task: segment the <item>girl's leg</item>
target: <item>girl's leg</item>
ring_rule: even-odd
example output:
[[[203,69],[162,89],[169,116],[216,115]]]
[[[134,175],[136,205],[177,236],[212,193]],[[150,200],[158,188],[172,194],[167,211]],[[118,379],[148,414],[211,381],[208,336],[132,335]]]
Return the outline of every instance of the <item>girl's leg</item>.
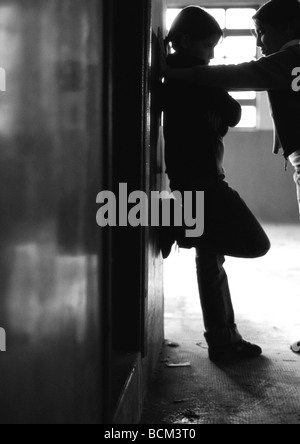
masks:
[[[290,156],[289,159],[291,163],[295,169],[294,180],[296,184],[297,193],[297,197],[299,209],[299,217],[300,215],[300,151],[297,151]],[[300,342],[295,342],[291,347],[292,351],[296,353],[299,353],[299,348]]]
[[[261,355],[262,351],[260,347],[244,341],[237,328],[235,321],[235,317],[231,299],[227,276],[223,266],[225,261],[224,256],[216,254],[208,250],[202,249],[197,249],[197,255],[196,259],[199,290],[205,327],[206,331],[205,335],[209,348],[209,356],[211,360],[217,362],[256,358]]]
[[[239,342],[242,338],[237,329],[235,322],[235,317],[231,299],[227,276],[224,267],[225,257],[206,250],[197,249],[196,253],[197,276],[204,321],[206,332],[205,336],[209,346],[221,346]]]
[[[248,207],[245,202],[236,191],[230,188],[226,182],[220,188],[220,204],[218,212],[212,211],[212,218],[216,225],[212,224],[212,233],[213,241],[218,251],[227,256],[243,258],[256,258],[265,256],[271,248],[270,240],[259,222]]]
[[[297,197],[299,208],[299,216],[300,214],[300,151],[297,151],[290,156],[289,159],[291,163],[295,169],[294,179],[296,184],[297,192]]]
[[[260,224],[238,193],[229,187],[226,182],[221,182],[216,188],[205,192],[205,225],[204,234],[201,238],[193,239],[182,238],[178,240],[179,246],[185,248],[197,247],[207,249],[224,256],[229,256],[241,258],[255,258],[265,256],[270,249],[270,242],[265,232]]]

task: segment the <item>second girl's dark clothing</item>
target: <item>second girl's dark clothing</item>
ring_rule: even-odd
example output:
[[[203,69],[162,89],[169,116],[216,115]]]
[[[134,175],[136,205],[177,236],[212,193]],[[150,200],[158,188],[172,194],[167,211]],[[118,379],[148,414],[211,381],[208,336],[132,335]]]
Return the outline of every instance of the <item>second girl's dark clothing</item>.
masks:
[[[295,68],[300,67],[300,40],[296,40],[286,44],[280,51],[272,55],[260,58],[259,60],[237,65],[219,66],[212,66],[205,68],[200,72],[194,71],[195,79],[208,87],[212,85],[231,90],[248,90],[267,91],[268,93],[275,128],[274,145],[274,153],[278,153],[281,148],[286,159],[294,152],[299,150],[300,134],[300,92],[294,91],[292,87],[292,83],[295,78],[292,73]]]

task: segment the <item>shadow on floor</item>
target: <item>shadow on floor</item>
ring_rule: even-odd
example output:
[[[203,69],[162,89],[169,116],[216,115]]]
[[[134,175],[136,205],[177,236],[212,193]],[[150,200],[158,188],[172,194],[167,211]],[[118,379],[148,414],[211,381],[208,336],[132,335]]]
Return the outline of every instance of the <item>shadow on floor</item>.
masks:
[[[281,354],[276,358],[264,357],[240,364],[223,366],[217,366],[209,361],[205,350],[193,343],[185,342],[182,346],[172,349],[165,345],[160,364],[152,386],[142,424],[300,424],[300,401],[299,397],[300,383],[300,357],[289,354]],[[175,368],[168,368],[166,363],[187,363],[191,363],[191,367]]]

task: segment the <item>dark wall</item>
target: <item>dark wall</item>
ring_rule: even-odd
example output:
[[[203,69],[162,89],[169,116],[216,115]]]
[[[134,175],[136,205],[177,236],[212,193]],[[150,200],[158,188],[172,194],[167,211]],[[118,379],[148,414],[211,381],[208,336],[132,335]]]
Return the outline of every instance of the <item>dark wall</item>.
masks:
[[[159,58],[158,30],[164,28],[163,17],[164,19],[166,9],[165,0],[152,0],[148,2],[150,10],[149,11],[150,39],[148,45],[148,53],[146,53],[148,83],[147,87],[148,91],[147,98],[147,118],[148,134],[146,147],[145,166],[147,180],[146,187],[148,195],[153,191],[161,191],[166,189],[165,185],[166,177],[163,170],[163,131],[161,119],[161,114],[159,72],[158,62]],[[156,366],[159,357],[164,336],[164,309],[163,286],[163,266],[162,259],[158,242],[157,231],[150,227],[145,240],[146,242],[146,307],[145,314],[146,324],[144,372],[144,380],[149,382],[151,376]]]
[[[155,231],[136,229],[99,229],[96,224],[96,196],[102,190],[118,191],[118,184],[126,181],[129,190],[158,190],[162,187],[161,170],[162,143],[159,122],[157,59],[157,31],[162,19],[163,2],[155,0],[124,2],[117,0],[0,0],[0,65],[7,71],[7,91],[0,95],[0,326],[7,331],[7,353],[0,353],[0,422],[4,424],[50,424],[111,422],[113,413],[112,393],[124,405],[119,407],[120,417],[138,420],[148,380],[157,361],[163,340],[163,288],[162,263]],[[126,394],[132,402],[132,412],[127,409]]]
[[[96,209],[94,203],[102,182],[101,141],[102,42],[100,33],[102,29],[102,0],[0,0],[0,63],[7,71],[7,92],[0,94],[0,324],[7,331],[7,353],[0,354],[0,423],[92,423],[101,420],[101,333],[101,296],[98,270],[102,270],[101,261],[101,238],[97,236],[95,221]]]
[[[164,1],[158,0],[122,2],[117,0],[110,0],[112,39],[111,59],[113,79],[111,94],[112,113],[111,136],[112,151],[111,166],[111,187],[118,196],[119,183],[127,183],[128,193],[142,189],[149,197],[151,190],[161,191],[162,141],[160,123],[159,83],[158,68],[158,26],[162,27]],[[163,307],[163,277],[162,260],[157,243],[157,233],[150,228],[128,227],[110,230],[112,250],[111,266],[112,322],[113,341],[112,346],[113,363],[112,368],[113,374],[112,383],[114,387],[123,381],[122,394],[117,393],[119,403],[115,409],[114,422],[137,421],[141,413],[141,407],[150,376],[157,363],[163,341],[164,312]],[[128,370],[124,372],[125,362],[132,357]]]

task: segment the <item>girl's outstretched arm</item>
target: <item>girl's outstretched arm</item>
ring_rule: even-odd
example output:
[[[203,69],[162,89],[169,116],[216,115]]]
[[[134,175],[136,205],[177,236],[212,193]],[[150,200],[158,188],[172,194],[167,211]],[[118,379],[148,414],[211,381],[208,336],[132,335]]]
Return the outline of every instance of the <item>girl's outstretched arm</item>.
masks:
[[[165,66],[165,77],[170,79],[187,81],[202,85],[222,88],[229,90],[260,90],[283,89],[291,89],[292,79],[293,81],[292,72],[295,67],[300,65],[300,49],[296,51],[287,50],[282,51],[270,56],[261,58],[257,61],[236,65],[220,66],[199,66],[189,69],[172,69]]]
[[[216,87],[224,89],[249,89],[253,90],[255,88],[254,83],[253,73],[251,73],[253,66],[244,66],[249,64],[244,64],[242,65],[233,65],[225,66],[221,65],[217,66],[197,66],[193,68],[183,69],[173,69],[168,67],[165,71],[166,77],[169,79],[186,81],[205,86]],[[250,79],[248,79],[248,85],[245,85],[245,76],[248,70],[248,78],[250,74]],[[241,86],[241,81],[240,77],[242,74],[244,78],[244,81]]]

